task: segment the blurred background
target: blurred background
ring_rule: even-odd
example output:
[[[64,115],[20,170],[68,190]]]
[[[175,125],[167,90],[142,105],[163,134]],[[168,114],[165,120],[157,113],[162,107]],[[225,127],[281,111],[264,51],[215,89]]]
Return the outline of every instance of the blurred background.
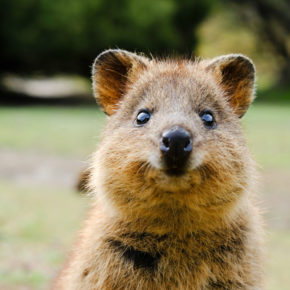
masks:
[[[77,193],[76,188],[79,172],[86,167],[88,158],[95,148],[106,119],[93,100],[90,85],[90,66],[95,58],[103,49],[120,48],[159,56],[174,55],[210,57],[228,53],[244,53],[254,60],[257,70],[257,99],[242,121],[249,146],[258,163],[261,175],[259,202],[264,211],[267,228],[267,263],[266,268],[267,290],[289,289],[290,281],[290,103],[290,4],[288,0],[136,0],[1,0],[0,19],[0,218],[0,289],[47,289],[63,263],[87,210],[89,201],[86,195]]]

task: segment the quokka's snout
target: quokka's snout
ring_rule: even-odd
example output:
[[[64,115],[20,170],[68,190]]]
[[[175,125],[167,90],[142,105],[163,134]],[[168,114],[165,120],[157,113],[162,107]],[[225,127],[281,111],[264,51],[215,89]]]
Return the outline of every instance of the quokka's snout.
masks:
[[[154,160],[149,157],[148,160],[153,168],[160,170],[160,173],[164,173],[173,177],[181,177],[185,174],[197,169],[204,162],[203,157],[207,150],[207,143],[212,143],[212,140],[208,139],[204,131],[209,131],[217,128],[214,113],[207,109],[200,112],[193,111],[189,115],[186,111],[187,108],[180,107],[175,110],[174,115],[172,112],[166,113],[155,112],[148,109],[141,109],[137,116],[135,123],[137,127],[142,127],[147,132],[154,128],[154,132],[150,132],[145,140],[143,134],[141,138],[144,142],[144,146],[139,148],[139,152],[144,150],[150,155],[154,156]],[[174,122],[175,118],[179,121]],[[166,106],[161,103],[160,106]],[[154,146],[149,145],[154,143]]]
[[[189,157],[192,151],[192,138],[190,133],[184,128],[180,126],[174,126],[169,129],[165,130],[162,134],[160,143],[160,147],[162,159],[165,169],[168,174],[178,175],[183,173],[184,169],[187,165]]]

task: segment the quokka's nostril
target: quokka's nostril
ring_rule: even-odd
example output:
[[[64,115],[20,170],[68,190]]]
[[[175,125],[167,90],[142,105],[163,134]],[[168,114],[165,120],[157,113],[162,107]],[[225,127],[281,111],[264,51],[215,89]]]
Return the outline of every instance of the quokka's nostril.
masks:
[[[163,137],[162,141],[164,146],[168,148],[170,147],[169,140],[169,138],[165,137]]]
[[[188,138],[185,142],[184,149],[183,147],[184,152],[188,154],[189,153],[192,151],[192,139]]]
[[[190,144],[190,139],[188,138],[189,139],[185,140],[184,148],[186,149]]]

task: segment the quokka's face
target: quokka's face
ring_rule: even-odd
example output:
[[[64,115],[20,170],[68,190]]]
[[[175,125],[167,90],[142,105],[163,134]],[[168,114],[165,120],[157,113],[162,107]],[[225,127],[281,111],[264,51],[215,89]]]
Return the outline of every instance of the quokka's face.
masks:
[[[167,192],[183,192],[194,189],[195,192],[201,192],[214,185],[217,191],[221,188],[228,190],[232,187],[244,187],[243,174],[246,166],[247,154],[240,129],[239,119],[245,112],[253,97],[254,68],[249,60],[241,56],[232,55],[210,61],[198,63],[185,61],[165,62],[152,61],[127,52],[117,50],[104,52],[96,61],[93,77],[95,93],[106,113],[110,116],[98,154],[102,169],[107,177],[106,186],[116,186],[115,190],[145,191],[148,187]]]

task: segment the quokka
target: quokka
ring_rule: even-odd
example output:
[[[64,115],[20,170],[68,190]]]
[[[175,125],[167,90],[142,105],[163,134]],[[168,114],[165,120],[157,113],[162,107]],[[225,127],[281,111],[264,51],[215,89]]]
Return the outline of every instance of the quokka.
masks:
[[[122,50],[107,50],[98,56],[93,65],[93,87],[95,96],[108,117],[108,122],[86,178],[93,197],[93,205],[69,260],[55,283],[55,289],[263,289],[263,232],[258,211],[254,201],[255,166],[247,147],[241,130],[240,121],[254,98],[255,70],[252,61],[243,55],[231,54],[207,60],[156,60]]]

